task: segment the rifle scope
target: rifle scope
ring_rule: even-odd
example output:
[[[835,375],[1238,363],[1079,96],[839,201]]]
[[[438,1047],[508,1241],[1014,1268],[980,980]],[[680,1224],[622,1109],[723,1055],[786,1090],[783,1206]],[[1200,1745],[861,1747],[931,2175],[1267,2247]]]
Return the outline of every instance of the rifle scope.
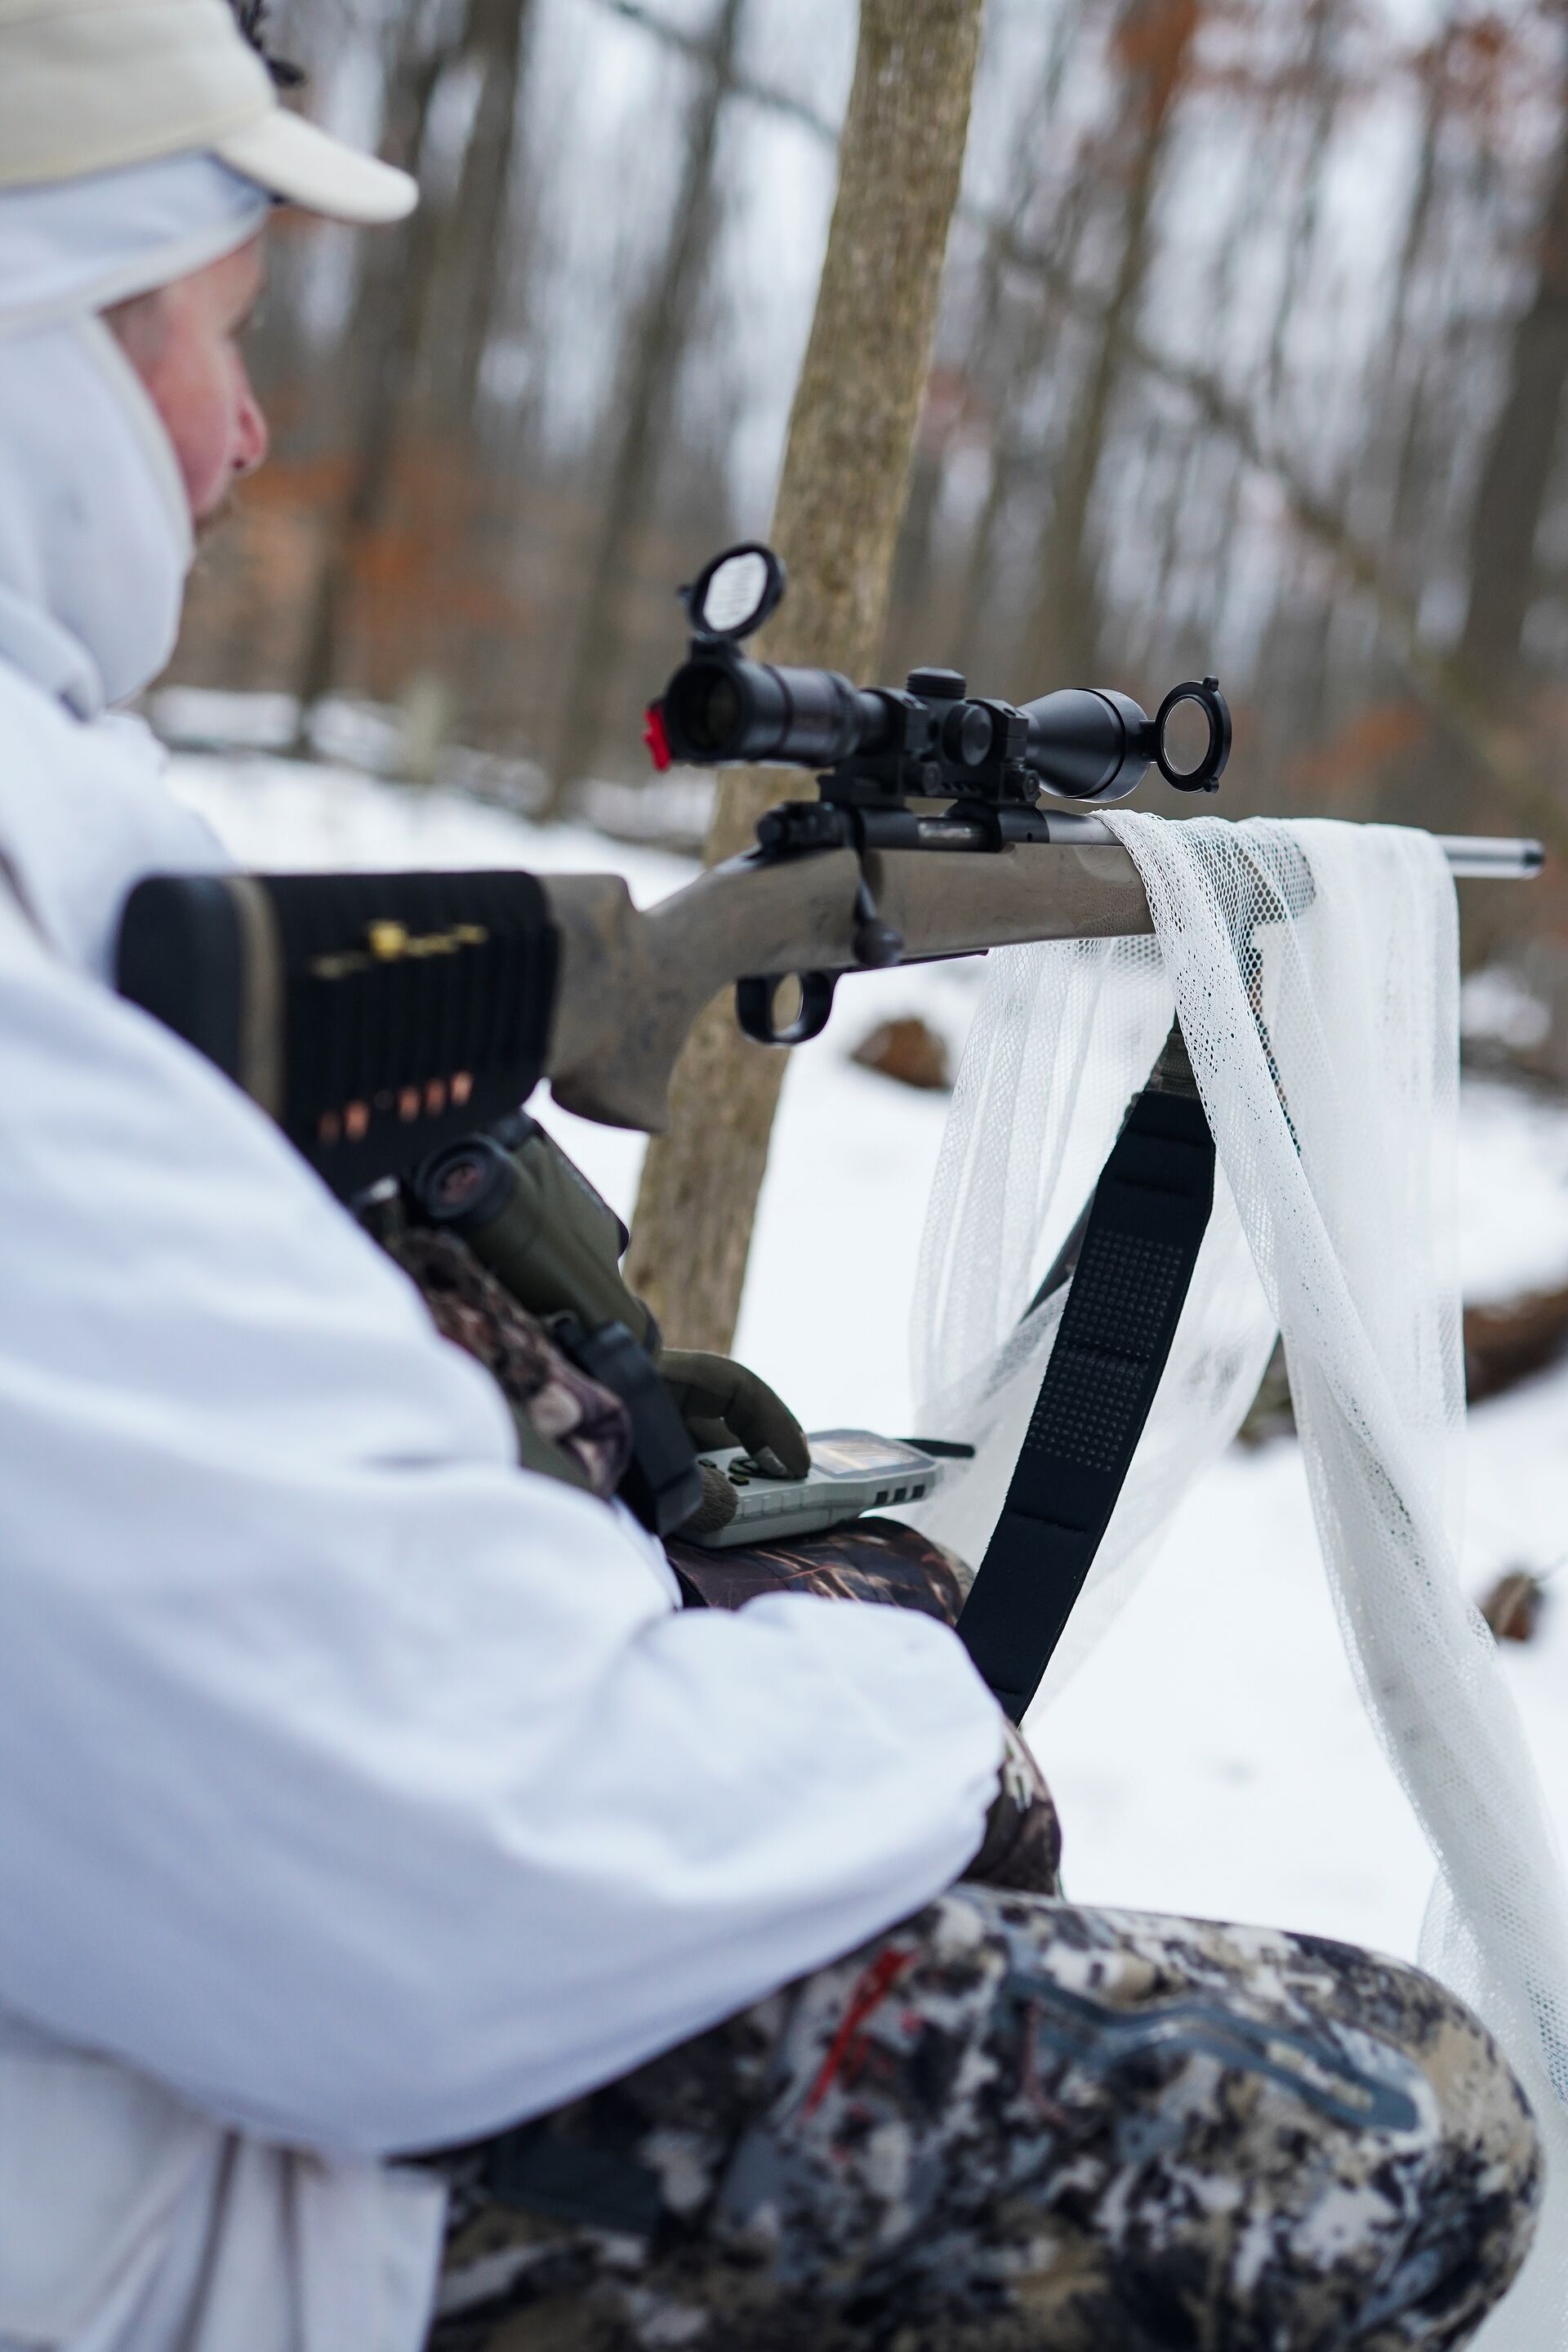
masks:
[[[867,805],[914,797],[1030,806],[1043,789],[1079,803],[1107,803],[1127,797],[1152,761],[1177,790],[1215,791],[1231,747],[1231,717],[1215,677],[1185,682],[1168,694],[1152,721],[1132,698],[1110,689],[1065,688],[1024,705],[970,696],[963,677],[948,669],[918,668],[900,688],[860,688],[832,670],[773,665],[744,658],[737,645],[776,608],[784,590],[784,566],[771,550],[752,542],[717,556],[683,593],[694,631],[690,652],[649,714],[649,743],[659,765],[673,758],[700,766],[746,761],[796,765],[821,772],[824,797]]]

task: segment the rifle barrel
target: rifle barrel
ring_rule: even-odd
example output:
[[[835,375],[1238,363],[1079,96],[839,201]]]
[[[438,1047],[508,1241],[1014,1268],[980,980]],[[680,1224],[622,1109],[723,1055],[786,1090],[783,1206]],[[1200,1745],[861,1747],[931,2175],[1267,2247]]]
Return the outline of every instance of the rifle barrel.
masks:
[[[1530,878],[1541,871],[1546,855],[1540,840],[1465,835],[1436,835],[1455,878]]]
[[[1505,879],[1531,878],[1542,870],[1546,858],[1543,845],[1537,839],[1462,835],[1436,835],[1455,879]],[[1110,830],[1096,817],[1066,814],[1052,806],[1048,811],[1052,839],[1083,845],[1111,841]]]

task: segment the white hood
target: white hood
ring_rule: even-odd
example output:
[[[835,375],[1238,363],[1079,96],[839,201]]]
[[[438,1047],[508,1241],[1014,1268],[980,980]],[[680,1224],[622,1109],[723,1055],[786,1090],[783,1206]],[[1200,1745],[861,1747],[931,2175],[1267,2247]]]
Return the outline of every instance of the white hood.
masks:
[[[131,697],[160,672],[174,651],[193,545],[190,516],[173,447],[146,391],[96,313],[108,305],[177,278],[247,241],[267,215],[265,194],[208,156],[186,155],[52,186],[0,192],[0,654],[83,718]]]

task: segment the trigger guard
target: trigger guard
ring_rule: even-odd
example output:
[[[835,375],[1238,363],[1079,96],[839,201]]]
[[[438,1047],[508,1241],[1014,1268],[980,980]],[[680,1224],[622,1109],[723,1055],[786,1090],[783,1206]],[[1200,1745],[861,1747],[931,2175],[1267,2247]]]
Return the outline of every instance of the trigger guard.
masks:
[[[796,974],[801,991],[801,1006],[795,1019],[782,1029],[775,1029],[773,1019],[773,996],[782,981],[791,975],[781,973],[748,976],[736,982],[735,1001],[738,1024],[744,1034],[761,1045],[786,1047],[811,1041],[822,1033],[832,1012],[837,979],[835,974],[815,970]]]

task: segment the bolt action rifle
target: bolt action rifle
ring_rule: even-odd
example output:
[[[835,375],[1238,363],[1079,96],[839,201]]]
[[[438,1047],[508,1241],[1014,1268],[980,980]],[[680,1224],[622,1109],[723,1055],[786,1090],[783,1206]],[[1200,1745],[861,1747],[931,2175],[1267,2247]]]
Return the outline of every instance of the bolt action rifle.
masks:
[[[714,557],[683,595],[692,628],[689,653],[647,715],[655,764],[770,761],[817,772],[818,796],[770,808],[752,847],[643,912],[616,875],[445,874],[156,877],[137,886],[123,913],[119,952],[120,988],[206,1054],[275,1118],[340,1197],[350,1198],[516,1107],[543,1077],[564,1108],[602,1123],[658,1132],[665,1125],[670,1073],[699,1011],[731,984],[741,1027],[760,1042],[788,1046],[820,1034],[840,977],[857,971],[963,956],[1020,941],[1148,934],[1152,918],[1133,862],[1089,810],[1127,797],[1152,765],[1180,793],[1216,791],[1231,749],[1231,715],[1215,677],[1177,685],[1152,718],[1121,692],[1067,688],[1021,707],[970,695],[956,672],[920,668],[900,688],[858,688],[837,673],[752,662],[739,649],[780,604],[785,569],[769,548],[751,542]],[[1445,845],[1457,875],[1519,876],[1541,866],[1538,843],[1456,839]],[[778,1019],[785,979],[798,983],[798,1009]]]
[[[695,1524],[706,1492],[695,1450],[658,1369],[660,1339],[616,1268],[626,1231],[521,1105],[542,1076],[564,1108],[608,1125],[660,1130],[674,1065],[699,1012],[731,984],[742,1029],[763,1044],[792,1045],[820,1034],[841,976],[1036,940],[1147,935],[1152,915],[1132,860],[1090,810],[1127,797],[1152,764],[1178,792],[1215,791],[1231,749],[1231,714],[1213,676],[1174,687],[1152,719],[1123,693],[1070,688],[1019,707],[970,695],[957,673],[922,667],[900,688],[858,688],[837,672],[753,662],[740,648],[779,604],[785,572],[772,550],[752,542],[716,556],[683,593],[693,633],[688,656],[647,715],[655,764],[773,761],[816,772],[818,796],[771,807],[752,847],[643,913],[617,876],[510,873],[151,877],[128,898],[118,949],[120,989],[206,1054],[272,1116],[329,1184],[373,1225],[384,1206],[458,1233],[585,1371],[620,1394],[631,1419],[634,1456],[621,1492],[657,1533]],[[958,1628],[984,1675],[1016,1721],[1028,1704],[1102,1537],[1166,1360],[1210,1209],[1215,1150],[1176,1030],[1039,1296],[1071,1284],[1020,1463]],[[1444,844],[1457,875],[1522,876],[1542,863],[1536,843],[1453,839]],[[1258,904],[1254,926],[1303,912],[1314,887],[1301,858],[1279,903]],[[1126,1266],[1165,1254],[1160,1307],[1127,1295]],[[1097,1432],[1090,1465],[1077,1436],[1087,1412]],[[799,1006],[780,1021],[781,988],[796,982]]]

